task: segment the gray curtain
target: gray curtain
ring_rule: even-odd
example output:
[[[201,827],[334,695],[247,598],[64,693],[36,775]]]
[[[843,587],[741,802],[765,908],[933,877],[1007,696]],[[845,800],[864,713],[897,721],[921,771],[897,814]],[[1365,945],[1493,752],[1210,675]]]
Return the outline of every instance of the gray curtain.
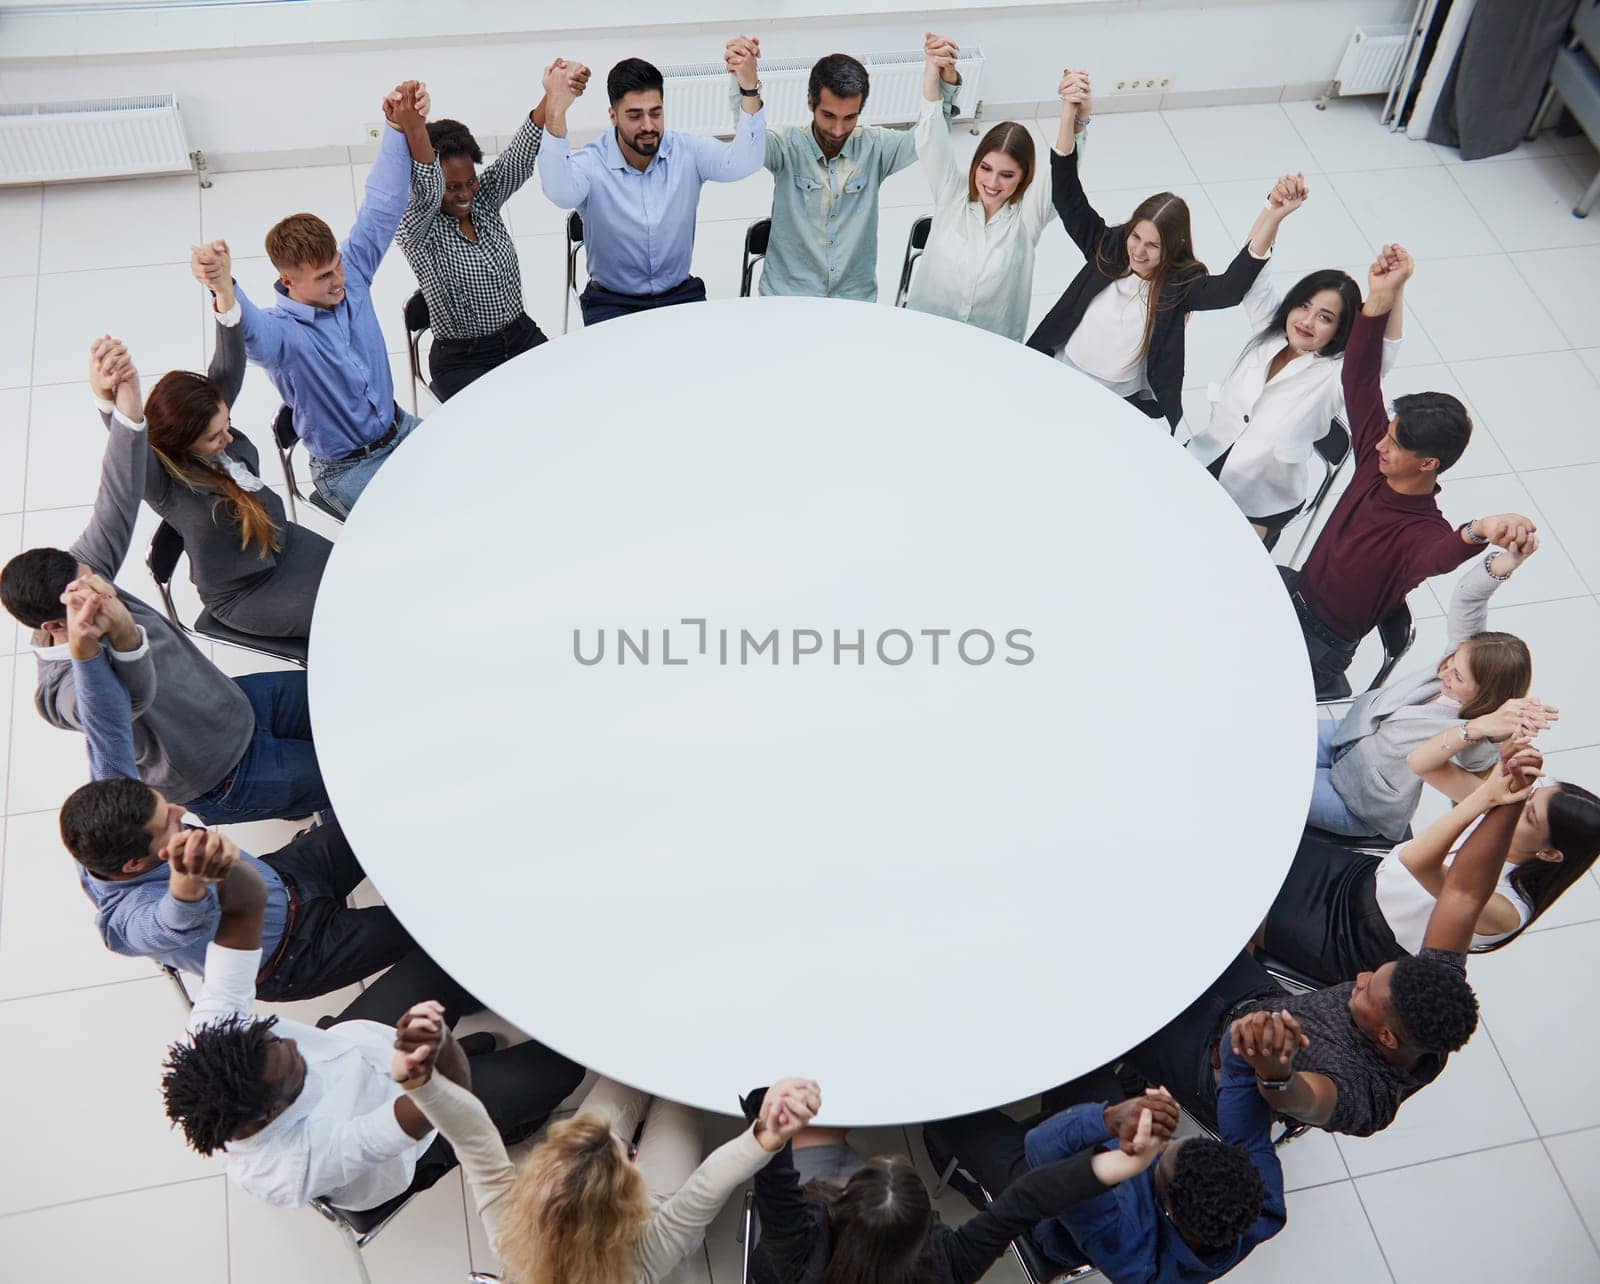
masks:
[[[1529,127],[1546,85],[1556,53],[1565,38],[1579,0],[1478,0],[1437,106],[1427,136],[1429,141],[1459,147],[1464,160],[1477,159],[1513,150]],[[1580,0],[1594,5],[1597,0]]]

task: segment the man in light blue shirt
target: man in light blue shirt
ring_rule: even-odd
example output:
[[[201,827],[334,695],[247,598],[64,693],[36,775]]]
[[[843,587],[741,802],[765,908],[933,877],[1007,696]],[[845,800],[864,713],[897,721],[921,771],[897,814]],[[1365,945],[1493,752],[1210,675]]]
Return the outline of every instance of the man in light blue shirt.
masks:
[[[131,695],[105,654],[111,637],[129,617],[111,587],[86,579],[73,582],[65,595],[68,640],[77,700],[94,780],[70,794],[59,813],[62,840],[77,862],[81,886],[95,907],[95,923],[108,949],[200,975],[212,937],[233,889],[257,876],[264,887],[262,966],[256,980],[261,997],[277,1002],[312,998],[350,986],[387,968],[346,1010],[346,1014],[387,1021],[421,997],[441,997],[455,1016],[481,1007],[420,950],[387,907],[349,908],[345,899],[365,876],[337,822],[329,820],[261,859],[250,855],[136,778]],[[198,861],[215,875],[203,879],[191,872]]]
[[[764,164],[774,177],[771,232],[759,285],[760,295],[834,297],[871,302],[877,298],[879,192],[882,181],[917,160],[914,131],[862,126],[858,123],[870,89],[867,69],[847,54],[831,54],[816,62],[809,75],[808,102],[814,116],[809,124],[767,132]],[[941,92],[947,116],[955,113],[954,97],[961,81],[952,66],[941,73]],[[925,43],[946,42],[945,37],[930,35]]]
[[[311,214],[293,214],[273,227],[266,236],[266,253],[279,273],[274,307],[261,309],[231,280],[225,241],[196,249],[191,263],[197,279],[213,291],[218,322],[243,327],[247,357],[264,368],[293,413],[296,432],[307,447],[316,490],[340,513],[346,515],[390,451],[421,421],[396,404],[387,347],[371,298],[371,282],[393,238],[409,199],[411,161],[430,165],[435,157],[426,130],[427,94],[420,82],[408,81],[397,87],[382,104],[390,127],[384,131],[357,218],[344,244],[338,245],[326,222]]]
[[[547,127],[538,171],[545,194],[555,205],[581,213],[590,281],[580,298],[585,325],[656,307],[705,300],[705,283],[690,274],[698,199],[704,181],[733,182],[753,174],[762,164],[765,120],[757,70],[758,48],[756,41],[738,36],[725,47],[725,63],[738,82],[742,109],[733,139],[727,142],[664,130],[663,79],[658,69],[640,59],[624,59],[606,77],[612,130],[574,153],[568,149],[566,112],[573,99],[570,85],[561,74],[545,75]]]

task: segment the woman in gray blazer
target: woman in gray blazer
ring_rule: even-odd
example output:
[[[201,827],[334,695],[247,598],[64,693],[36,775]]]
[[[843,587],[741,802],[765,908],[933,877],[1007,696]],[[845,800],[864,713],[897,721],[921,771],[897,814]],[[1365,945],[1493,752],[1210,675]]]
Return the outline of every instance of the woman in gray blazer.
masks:
[[[1314,827],[1348,836],[1378,835],[1400,842],[1417,807],[1425,778],[1457,803],[1470,794],[1497,756],[1496,745],[1515,733],[1535,734],[1553,722],[1558,711],[1527,696],[1533,674],[1527,645],[1511,634],[1486,631],[1489,597],[1537,548],[1537,536],[1531,535],[1522,547],[1490,551],[1459,579],[1447,615],[1450,651],[1434,666],[1411,672],[1359,697],[1340,723],[1319,723],[1317,769],[1308,820]],[[1423,761],[1425,776],[1411,760],[1415,752],[1449,741],[1441,759]]]
[[[238,630],[270,637],[307,638],[316,595],[332,544],[324,537],[287,519],[282,499],[261,480],[256,446],[231,423],[229,411],[242,385],[246,365],[241,328],[216,326],[216,349],[207,375],[177,370],[162,376],[143,403],[144,422],[134,425],[112,411],[111,392],[121,380],[138,378],[130,356],[119,342],[108,337],[97,342],[91,362],[91,383],[110,437],[107,444],[108,475],[132,480],[134,455],[147,452],[141,488],[120,487],[121,499],[137,508],[140,496],[182,535],[198,596],[220,621]]]

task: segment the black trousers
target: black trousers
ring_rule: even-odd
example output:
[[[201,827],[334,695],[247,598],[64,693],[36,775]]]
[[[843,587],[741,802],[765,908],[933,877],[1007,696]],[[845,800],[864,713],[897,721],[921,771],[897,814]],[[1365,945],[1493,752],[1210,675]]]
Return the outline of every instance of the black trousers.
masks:
[[[585,1068],[535,1041],[531,1040],[505,1049],[469,1057],[473,1092],[482,1102],[508,1147],[530,1136],[542,1126],[559,1103],[575,1090],[584,1077]],[[418,1160],[411,1189],[414,1193],[426,1190],[457,1166],[458,1160],[450,1144],[440,1134]]]
[[[579,298],[585,326],[593,325],[608,319],[661,307],[701,301],[707,299],[704,280],[691,275],[675,286],[658,294],[648,295],[632,295],[610,290],[591,279]]]
[[[1249,999],[1261,997],[1286,997],[1286,993],[1251,955],[1242,951],[1214,983],[1177,1017],[1130,1052],[1127,1059],[1151,1085],[1165,1086],[1184,1109],[1214,1130],[1217,1122],[1217,1087],[1212,1055],[1232,1009]]]
[[[1298,572],[1280,565],[1279,571],[1297,614],[1313,674],[1317,699],[1340,699],[1350,694],[1349,684],[1344,675],[1355,655],[1359,642],[1345,639],[1335,634],[1315,616],[1297,589]]]
[[[515,356],[546,342],[548,338],[524,312],[498,332],[482,337],[462,340],[435,338],[429,352],[430,386],[441,401],[445,401],[484,374]]]
[[[450,1021],[483,1007],[420,949],[387,907],[350,909],[345,901],[365,875],[338,822],[329,820],[261,859],[295,889],[300,907],[283,952],[270,976],[258,985],[258,998],[271,1002],[295,1001],[334,992],[388,969],[341,1013],[339,1019],[369,1019],[392,1025],[415,1002],[432,998],[444,1003]]]

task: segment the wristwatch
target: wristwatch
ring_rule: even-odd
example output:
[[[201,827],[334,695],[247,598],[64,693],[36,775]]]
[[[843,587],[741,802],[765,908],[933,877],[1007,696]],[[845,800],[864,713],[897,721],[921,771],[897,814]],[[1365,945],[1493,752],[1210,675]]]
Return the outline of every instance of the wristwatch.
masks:
[[[1459,531],[1468,542],[1478,545],[1485,545],[1489,543],[1488,537],[1476,534],[1473,530],[1473,523],[1476,519],[1462,524]]]
[[[746,89],[739,85],[739,92],[742,97],[760,97],[762,92],[763,87],[762,82],[758,79],[757,85],[752,89]]]
[[[1293,1081],[1293,1075],[1282,1080],[1275,1080],[1265,1079],[1258,1075],[1257,1080],[1258,1087],[1265,1091],[1282,1093],[1289,1089]]]

